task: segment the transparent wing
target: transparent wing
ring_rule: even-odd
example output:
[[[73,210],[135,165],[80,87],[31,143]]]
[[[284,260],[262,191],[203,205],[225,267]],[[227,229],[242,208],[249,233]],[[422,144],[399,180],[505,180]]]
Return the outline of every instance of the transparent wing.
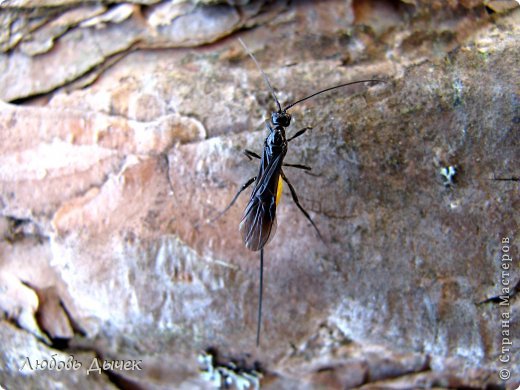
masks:
[[[268,203],[257,197],[252,198],[247,207],[239,227],[245,246],[250,250],[257,251],[263,248],[270,240],[274,235],[276,231],[276,207],[275,198],[273,195],[272,200],[273,201]]]
[[[257,251],[263,248],[274,235],[276,228],[276,202],[277,192],[280,180],[281,168],[283,159],[282,156],[276,156],[265,168],[260,170],[261,177],[257,181],[239,227],[245,246],[252,251]]]

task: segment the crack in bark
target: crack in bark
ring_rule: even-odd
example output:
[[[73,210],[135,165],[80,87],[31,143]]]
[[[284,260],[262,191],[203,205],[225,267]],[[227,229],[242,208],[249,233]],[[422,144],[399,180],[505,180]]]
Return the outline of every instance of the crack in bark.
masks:
[[[486,303],[492,303],[500,305],[504,300],[508,301],[517,295],[520,291],[520,279],[516,284],[511,290],[509,294],[505,294],[492,296],[487,298],[482,301],[478,302],[478,306]]]
[[[170,164],[168,152],[167,151],[160,154],[163,158],[162,158],[165,163],[166,176],[167,182],[168,180],[170,190],[170,194],[168,194],[173,196],[175,193],[174,188],[172,182],[170,178]]]
[[[7,215],[2,216],[7,220],[8,226],[7,231],[3,238],[6,241],[12,244],[25,240],[27,238],[35,238],[40,244],[50,239],[49,237],[41,232],[41,230],[35,221],[31,219],[27,218],[19,218],[15,216]]]
[[[14,105],[21,105],[28,104],[30,105],[33,100],[47,97],[50,98],[55,93],[63,89],[68,93],[78,89],[87,87],[94,83],[101,75],[115,65],[127,55],[135,51],[135,44],[133,44],[128,47],[119,51],[114,52],[107,56],[102,54],[103,56],[103,61],[87,69],[75,78],[69,81],[53,87],[46,91],[36,93],[20,98],[7,101]],[[88,79],[84,82],[80,81],[83,79]],[[92,76],[92,80],[88,78]]]
[[[371,385],[384,384],[384,382],[397,380],[400,379],[405,379],[411,375],[416,375],[422,373],[433,372],[430,362],[431,359],[429,355],[424,355],[425,359],[424,364],[416,369],[411,369],[394,375],[390,374],[387,376],[373,380],[370,379],[370,371],[367,371],[366,381],[361,384],[361,386],[367,385]]]
[[[516,182],[520,181],[520,176],[512,176],[510,177],[495,177],[492,179],[490,180],[497,181],[516,181]]]
[[[138,44],[134,43],[129,47],[123,50],[113,53],[108,56],[102,54],[105,60],[89,69],[75,79],[58,87],[57,90],[63,88],[68,93],[78,89],[83,89],[92,85],[106,72],[130,54],[138,50]]]

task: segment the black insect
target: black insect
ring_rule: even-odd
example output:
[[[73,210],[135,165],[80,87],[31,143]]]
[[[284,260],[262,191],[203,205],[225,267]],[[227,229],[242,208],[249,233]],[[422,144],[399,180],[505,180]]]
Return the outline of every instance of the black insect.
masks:
[[[291,138],[286,138],[285,128],[290,125],[291,117],[287,110],[299,103],[325,92],[358,83],[379,82],[383,80],[363,80],[345,83],[321,90],[286,106],[282,108],[270,83],[269,79],[243,41],[239,39],[241,44],[252,59],[261,73],[279,110],[272,113],[270,121],[266,121],[266,126],[269,133],[264,142],[264,148],[261,156],[249,150],[244,151],[247,157],[260,159],[260,166],[258,174],[243,184],[228,206],[214,218],[210,222],[214,221],[222,216],[229,208],[233,206],[240,194],[253,183],[255,184],[240,224],[239,229],[246,248],[253,251],[260,251],[260,273],[258,315],[256,342],[259,346],[261,323],[263,287],[263,247],[273,238],[276,228],[276,208],[281,197],[283,181],[288,185],[293,201],[317,232],[318,236],[322,239],[320,231],[307,212],[300,203],[295,189],[284,173],[283,167],[291,167],[306,170],[312,170],[308,166],[297,164],[287,164],[283,163],[288,147],[288,143],[312,128],[306,127],[298,131]]]

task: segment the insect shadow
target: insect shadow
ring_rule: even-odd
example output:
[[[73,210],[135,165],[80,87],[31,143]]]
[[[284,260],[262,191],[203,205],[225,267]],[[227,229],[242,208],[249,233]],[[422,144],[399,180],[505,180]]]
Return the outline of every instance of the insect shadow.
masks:
[[[321,90],[289,104],[282,108],[268,77],[244,42],[239,38],[240,43],[251,58],[262,75],[267,86],[279,110],[271,113],[271,119],[264,122],[269,133],[265,140],[262,155],[249,150],[245,150],[246,156],[250,159],[260,159],[260,165],[258,174],[246,181],[232,199],[228,206],[208,222],[212,223],[224,215],[235,203],[241,193],[254,183],[253,189],[239,226],[239,230],[246,248],[252,251],[260,251],[260,263],[258,313],[257,322],[256,345],[259,346],[261,325],[263,286],[263,271],[264,247],[274,236],[276,229],[276,209],[281,197],[283,182],[287,184],[292,198],[296,205],[315,230],[319,238],[323,240],[321,233],[309,214],[300,203],[295,188],[284,173],[284,167],[288,167],[310,171],[311,167],[305,165],[284,163],[284,159],[287,153],[289,143],[302,135],[313,127],[305,127],[287,139],[285,129],[291,124],[291,115],[286,111],[294,106],[318,95],[336,89],[359,83],[372,83],[385,82],[384,80],[372,79],[355,81],[341,84]]]

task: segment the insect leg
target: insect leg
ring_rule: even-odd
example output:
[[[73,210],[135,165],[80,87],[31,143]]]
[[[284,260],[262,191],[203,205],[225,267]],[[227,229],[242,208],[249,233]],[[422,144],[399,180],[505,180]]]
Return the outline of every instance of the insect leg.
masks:
[[[257,348],[259,346],[260,338],[261,323],[262,309],[263,286],[263,248],[261,248],[260,251],[260,267],[259,288],[259,295],[258,308],[257,327],[256,344]]]
[[[284,163],[283,166],[286,166],[295,168],[309,171],[313,169],[312,168],[308,166],[299,164],[292,164]]]
[[[245,151],[244,149],[244,154],[251,160],[252,158],[261,159],[261,157],[256,153],[250,150],[246,149]]]
[[[296,132],[293,136],[288,139],[287,138],[287,142],[289,142],[294,139],[300,136],[306,132],[307,131],[312,129],[312,127],[306,127]]]
[[[245,183],[244,183],[240,189],[235,195],[227,207],[208,222],[210,224],[214,222],[224,215],[234,204],[238,198],[241,193],[246,189],[256,180],[256,176],[252,178],[251,178]]]
[[[303,208],[299,202],[296,192],[294,188],[285,175],[283,171],[281,171],[281,174],[283,179],[287,184],[290,190],[292,198],[296,205],[309,221],[315,229],[319,237],[322,241],[324,241],[322,236],[318,228],[313,221],[307,211]]]

